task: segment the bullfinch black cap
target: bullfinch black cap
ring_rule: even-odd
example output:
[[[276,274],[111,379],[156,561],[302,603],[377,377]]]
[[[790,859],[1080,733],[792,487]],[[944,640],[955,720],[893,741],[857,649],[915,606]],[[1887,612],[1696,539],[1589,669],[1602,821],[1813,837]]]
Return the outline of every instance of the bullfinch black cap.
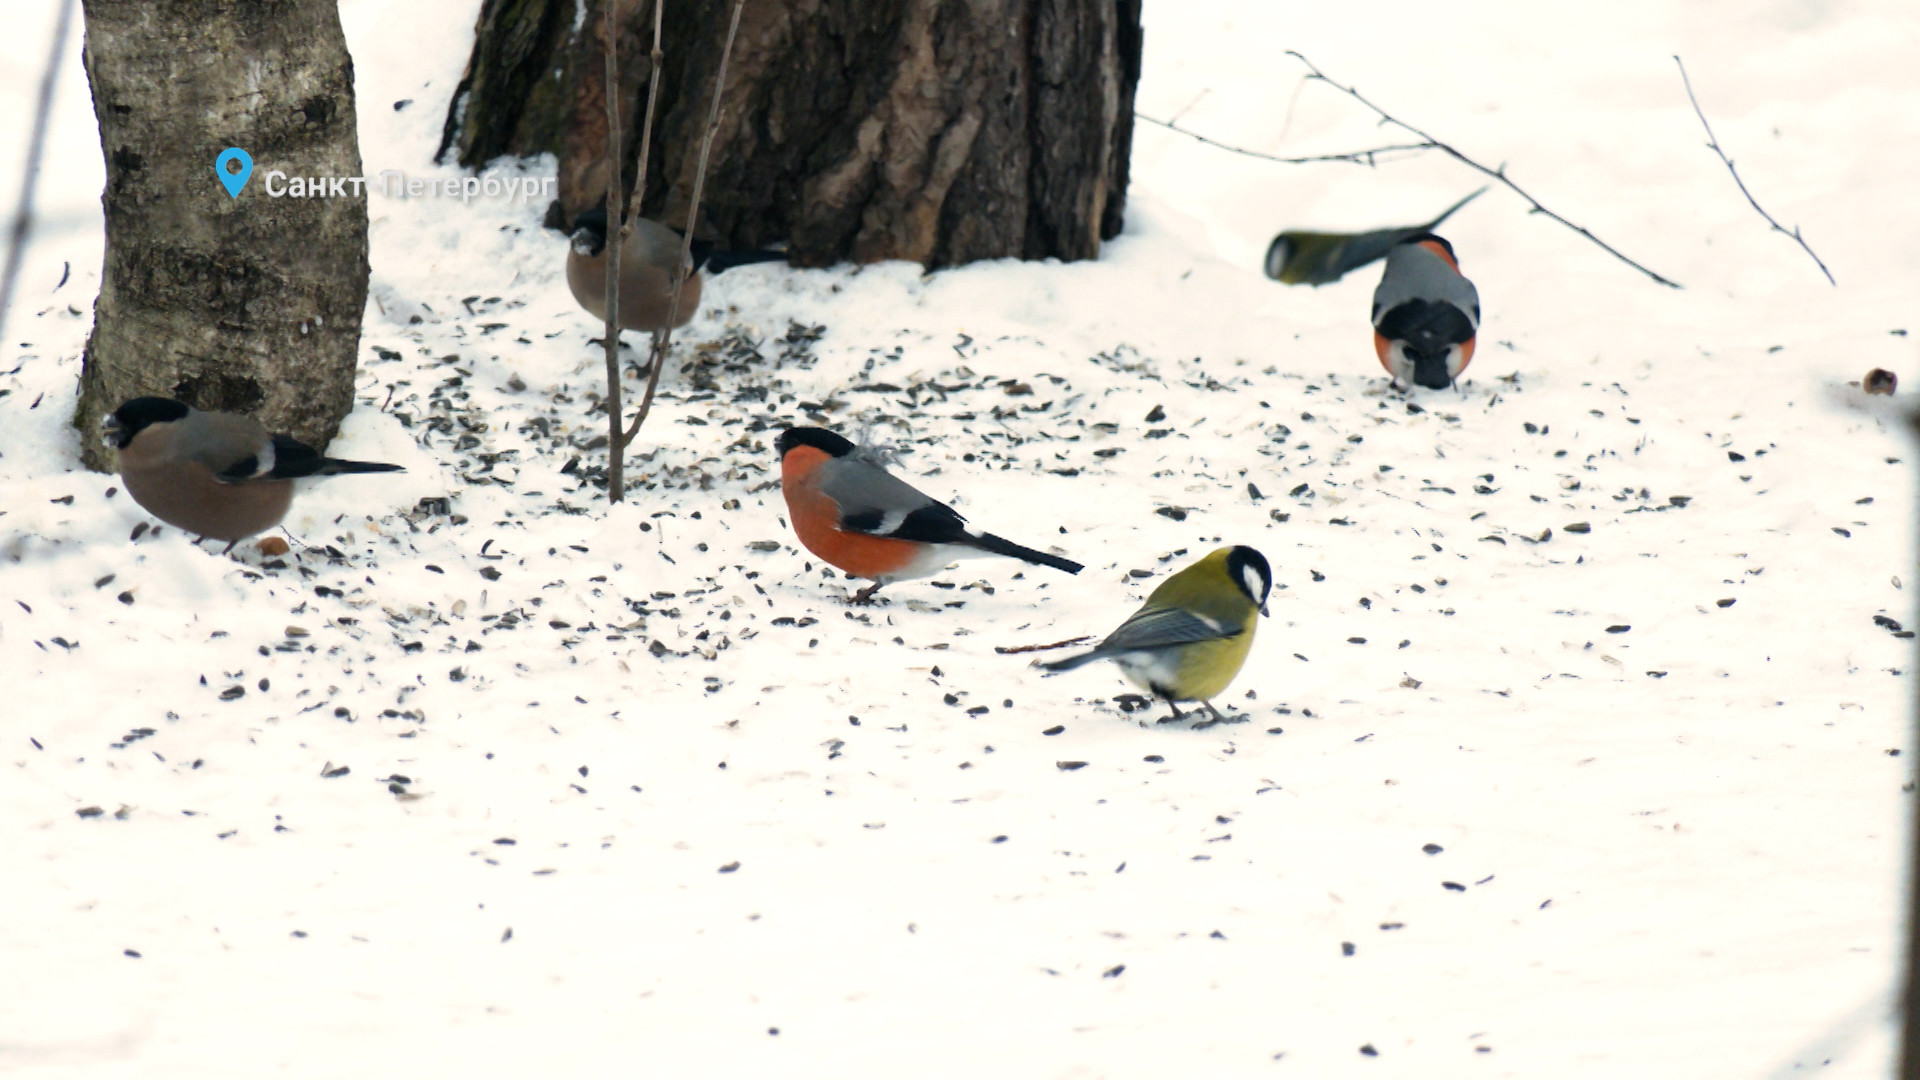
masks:
[[[776,450],[783,457],[795,447],[806,446],[817,449],[837,458],[853,453],[856,449],[855,444],[843,437],[826,429],[813,427],[798,427],[789,429],[782,433],[776,441]]]
[[[156,397],[139,397],[125,402],[103,421],[103,426],[109,433],[116,448],[125,449],[139,433],[154,424],[176,422],[186,418],[191,410],[182,403],[171,399]]]

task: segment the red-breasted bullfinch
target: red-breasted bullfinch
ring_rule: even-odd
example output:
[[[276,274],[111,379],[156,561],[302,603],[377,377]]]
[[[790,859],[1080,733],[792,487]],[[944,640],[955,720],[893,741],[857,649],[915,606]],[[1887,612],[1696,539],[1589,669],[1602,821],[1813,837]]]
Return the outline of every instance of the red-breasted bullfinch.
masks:
[[[252,418],[233,414],[202,412],[170,398],[142,397],[129,400],[102,420],[105,444],[119,451],[120,475],[130,496],[156,518],[204,538],[227,541],[227,552],[242,539],[278,525],[290,507],[293,479],[341,474],[405,471],[400,465],[331,459],[288,435],[270,433]]]
[[[1382,280],[1374,294],[1372,310],[1375,349],[1380,362],[1399,386],[1416,383],[1435,390],[1450,387],[1472,359],[1481,311],[1476,288],[1460,271],[1450,243],[1435,234],[1425,233],[1404,240],[1388,253]]]
[[[855,595],[855,602],[870,602],[874,593],[888,583],[932,575],[956,560],[987,555],[1011,557],[1077,574],[1083,567],[1080,563],[1019,545],[989,533],[970,531],[961,514],[888,473],[876,454],[827,429],[802,427],[786,430],[775,442],[782,464],[782,485],[793,529],[807,550],[847,574],[875,582]]]

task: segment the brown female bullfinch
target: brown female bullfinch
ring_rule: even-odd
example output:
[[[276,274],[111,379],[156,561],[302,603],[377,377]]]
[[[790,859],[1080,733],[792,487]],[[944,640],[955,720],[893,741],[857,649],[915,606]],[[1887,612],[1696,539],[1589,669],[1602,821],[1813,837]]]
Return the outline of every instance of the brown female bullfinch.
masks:
[[[673,296],[671,285],[675,266],[686,266],[687,276],[680,289],[674,327],[684,326],[697,312],[705,277],[738,266],[761,262],[786,261],[786,253],[775,251],[722,251],[697,238],[692,244],[691,262],[682,263],[683,235],[652,219],[635,218],[621,254],[619,303],[621,328],[649,333],[665,329]],[[576,216],[566,263],[566,278],[571,293],[584,310],[603,324],[606,318],[606,252],[608,217],[605,208],[597,206]]]
[[[290,507],[293,479],[341,474],[405,471],[400,465],[331,459],[288,435],[273,434],[249,416],[198,411],[176,400],[142,396],[128,401],[102,420],[106,444],[119,451],[120,475],[130,496],[156,518],[202,537],[227,541],[227,551],[244,538],[272,528],[282,520]]]

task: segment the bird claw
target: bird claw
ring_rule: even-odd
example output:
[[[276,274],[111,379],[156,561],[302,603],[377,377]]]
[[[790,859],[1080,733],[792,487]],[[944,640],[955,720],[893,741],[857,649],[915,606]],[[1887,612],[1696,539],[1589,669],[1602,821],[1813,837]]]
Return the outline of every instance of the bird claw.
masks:
[[[1251,718],[1244,716],[1232,716],[1222,713],[1209,702],[1201,702],[1211,714],[1211,718],[1197,721],[1191,726],[1192,730],[1198,731],[1222,724],[1245,723]]]
[[[859,590],[850,598],[849,603],[856,606],[872,606],[877,602],[875,597],[878,591],[882,587],[882,583],[875,583]]]

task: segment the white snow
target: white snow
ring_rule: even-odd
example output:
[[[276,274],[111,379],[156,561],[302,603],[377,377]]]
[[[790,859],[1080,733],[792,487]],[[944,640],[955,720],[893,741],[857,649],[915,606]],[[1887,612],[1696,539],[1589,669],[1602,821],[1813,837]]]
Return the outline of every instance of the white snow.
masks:
[[[81,471],[71,408],[101,262],[101,157],[75,38],[63,73],[35,235],[0,357],[0,970],[0,1071],[55,1077],[431,1075],[1865,1077],[1888,1074],[1900,929],[1913,646],[1873,619],[1913,625],[1912,468],[1901,405],[1849,385],[1879,365],[1918,385],[1920,90],[1910,62],[1920,14],[1910,3],[1489,3],[1443,5],[1149,4],[1140,111],[1253,150],[1299,156],[1405,141],[1282,53],[1290,47],[1686,288],[1663,289],[1496,187],[1446,226],[1486,308],[1479,351],[1460,393],[1386,393],[1365,320],[1376,268],[1316,291],[1264,280],[1260,257],[1279,228],[1371,228],[1422,220],[1483,181],[1438,153],[1377,167],[1275,165],[1139,125],[1125,232],[1094,263],[736,269],[712,282],[638,445],[631,502],[612,509],[588,482],[601,357],[559,274],[566,238],[538,227],[543,204],[373,198],[373,278],[356,409],[330,451],[410,470],[316,482],[296,502],[284,564],[149,532],[114,478]],[[822,421],[850,435],[884,414],[907,477],[989,530],[1087,562],[1078,578],[1001,560],[967,562],[858,610],[786,529],[770,443],[782,425]],[[1270,557],[1277,588],[1245,672],[1218,704],[1245,722],[1194,729],[1120,711],[1111,664],[1045,679],[1009,648],[1107,632],[1171,569],[1235,541]],[[430,161],[479,6],[347,0],[365,171],[460,177]],[[11,207],[52,6],[16,4],[0,53],[0,206]],[[1745,204],[1684,98],[1674,53],[1756,198],[1821,253],[1840,287]],[[551,159],[495,167],[550,176]]]

